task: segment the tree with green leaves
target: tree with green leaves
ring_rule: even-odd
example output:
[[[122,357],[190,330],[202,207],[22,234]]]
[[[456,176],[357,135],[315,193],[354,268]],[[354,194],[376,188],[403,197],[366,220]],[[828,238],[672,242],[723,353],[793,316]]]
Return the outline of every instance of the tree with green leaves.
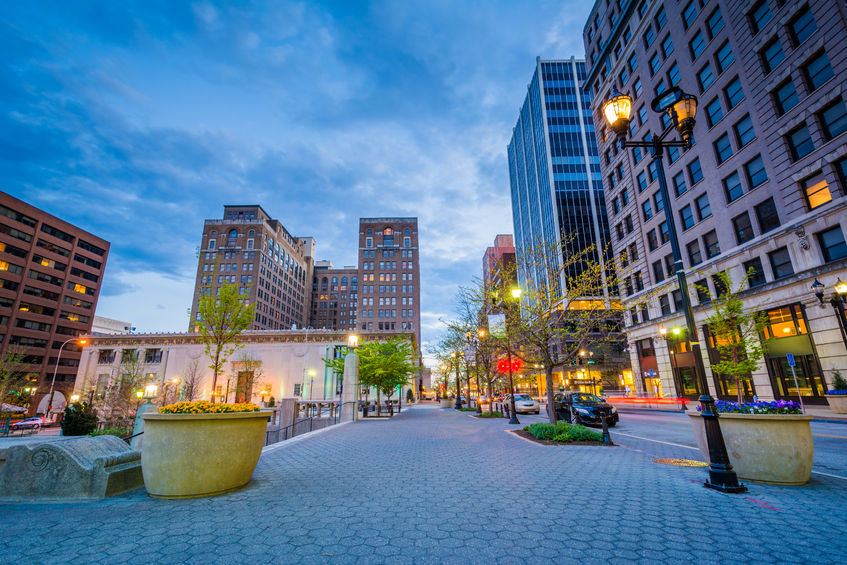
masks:
[[[407,339],[401,337],[397,337],[382,341],[367,341],[356,350],[359,357],[359,380],[362,385],[376,388],[378,410],[381,403],[381,397],[384,393],[389,400],[398,386],[406,386],[419,368],[415,361],[416,357],[412,343]]]
[[[710,365],[714,373],[724,378],[735,379],[739,404],[743,401],[743,392],[742,381],[751,379],[752,372],[756,371],[766,352],[766,346],[759,337],[768,323],[767,313],[754,309],[746,312],[739,294],[747,285],[747,279],[751,273],[737,286],[733,287],[733,281],[726,272],[720,272],[713,276],[721,289],[717,298],[712,304],[713,310],[705,321],[716,353],[718,361]]]
[[[225,284],[219,288],[218,296],[210,294],[205,295],[200,298],[198,309],[200,320],[198,327],[201,338],[205,346],[205,352],[209,357],[211,361],[209,368],[213,370],[212,390],[216,391],[218,378],[229,358],[236,350],[244,347],[239,341],[240,334],[251,326],[255,316],[255,305],[249,303],[238,291],[238,286],[234,284]]]
[[[24,362],[25,358],[25,354],[23,348],[14,344],[8,346],[6,350],[0,357],[0,403],[4,403],[15,404],[15,399],[25,398],[26,397],[16,395],[12,398],[12,391],[20,393],[22,387],[26,386],[27,381]]]

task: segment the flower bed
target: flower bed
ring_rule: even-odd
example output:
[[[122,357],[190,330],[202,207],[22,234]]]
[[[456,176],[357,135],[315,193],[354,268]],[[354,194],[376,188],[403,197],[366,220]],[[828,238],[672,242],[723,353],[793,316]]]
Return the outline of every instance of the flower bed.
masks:
[[[194,402],[180,402],[160,407],[157,412],[164,414],[199,414],[224,413],[258,412],[260,407],[251,403],[235,403],[231,404],[225,403],[212,403],[208,401],[196,401]]]
[[[801,407],[799,403],[791,401],[779,400],[767,402],[763,401],[739,404],[738,402],[718,400],[715,402],[716,412],[721,413],[750,414],[801,414]],[[698,405],[696,410],[701,411],[702,407]]]
[[[830,389],[832,390],[828,390],[826,394],[829,395],[847,395],[847,390],[840,390]]]
[[[602,442],[602,434],[587,428],[581,425],[575,425],[560,421],[555,425],[548,423],[534,423],[522,428],[538,440],[548,440],[559,443],[588,442]]]
[[[477,417],[484,418],[504,418],[503,414],[499,411],[494,410],[496,411],[491,412],[491,413],[484,411],[480,414],[479,413]]]

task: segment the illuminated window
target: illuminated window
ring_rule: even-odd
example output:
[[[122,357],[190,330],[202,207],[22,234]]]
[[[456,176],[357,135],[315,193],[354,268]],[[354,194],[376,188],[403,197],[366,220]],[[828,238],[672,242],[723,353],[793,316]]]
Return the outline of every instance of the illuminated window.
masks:
[[[794,305],[766,311],[768,322],[764,330],[766,339],[788,337],[807,334],[806,322],[802,311],[799,305]]]
[[[810,209],[813,209],[832,200],[832,195],[828,184],[821,174],[801,182]]]

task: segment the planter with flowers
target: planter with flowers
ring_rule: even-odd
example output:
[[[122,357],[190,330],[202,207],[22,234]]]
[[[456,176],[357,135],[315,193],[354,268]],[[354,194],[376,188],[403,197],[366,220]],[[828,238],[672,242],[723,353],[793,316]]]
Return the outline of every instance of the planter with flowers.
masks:
[[[158,411],[144,414],[144,439],[142,451],[142,470],[145,486],[150,495],[165,498],[199,497],[225,493],[243,487],[248,482],[259,459],[265,438],[268,414],[260,411],[258,406],[249,403],[221,404],[200,401],[196,402],[182,402],[161,407]]]
[[[826,396],[825,394],[828,403],[833,412],[841,414],[847,414],[847,381],[841,375],[839,371],[834,371],[833,376],[833,388],[827,391]]]
[[[809,481],[814,455],[814,450],[810,425],[811,416],[802,414],[799,403],[781,400],[768,402],[738,403],[718,400],[716,404],[721,429],[731,464],[739,477],[750,480],[781,484],[804,484]],[[698,407],[698,411],[688,411],[699,449],[705,459],[709,461],[704,424]]]

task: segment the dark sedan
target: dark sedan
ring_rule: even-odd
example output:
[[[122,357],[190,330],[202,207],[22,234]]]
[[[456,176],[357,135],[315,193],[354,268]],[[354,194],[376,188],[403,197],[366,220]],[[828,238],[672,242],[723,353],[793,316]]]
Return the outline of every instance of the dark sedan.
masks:
[[[607,419],[608,426],[615,426],[620,419],[616,408],[603,401],[600,397],[588,393],[574,392],[572,393],[561,393],[554,396],[554,407],[558,419],[576,423],[602,425],[599,408],[608,408],[609,415]]]

